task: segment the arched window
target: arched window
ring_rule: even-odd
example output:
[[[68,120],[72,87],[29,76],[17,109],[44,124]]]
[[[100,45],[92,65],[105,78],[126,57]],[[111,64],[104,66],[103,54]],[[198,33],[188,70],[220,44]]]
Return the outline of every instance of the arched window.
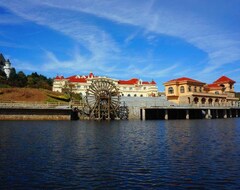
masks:
[[[180,89],[180,93],[185,93],[185,91],[184,86],[181,86]]]
[[[121,95],[124,96],[124,94]]]
[[[140,96],[141,97],[143,97],[142,93]]]
[[[199,100],[196,96],[194,99],[194,103],[197,104]]]
[[[135,95],[134,93],[134,97],[137,97],[136,93]]]
[[[168,93],[171,94],[175,93],[174,92],[174,91],[173,87],[169,87],[168,89]]]
[[[202,98],[201,101],[202,104],[205,104],[206,100],[205,98]]]
[[[132,95],[128,94],[128,98],[129,97]]]
[[[188,86],[188,91],[191,92],[191,86]]]

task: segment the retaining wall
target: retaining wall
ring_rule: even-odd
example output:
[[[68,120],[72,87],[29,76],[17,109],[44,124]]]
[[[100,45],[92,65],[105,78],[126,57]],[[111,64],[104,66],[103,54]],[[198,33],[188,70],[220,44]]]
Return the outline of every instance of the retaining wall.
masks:
[[[70,120],[72,111],[71,109],[46,109],[20,108],[0,108],[0,120]]]

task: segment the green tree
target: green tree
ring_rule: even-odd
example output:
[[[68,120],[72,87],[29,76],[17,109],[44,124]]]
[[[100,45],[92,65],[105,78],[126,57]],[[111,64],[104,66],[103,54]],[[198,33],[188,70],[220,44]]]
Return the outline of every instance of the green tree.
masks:
[[[37,88],[51,89],[52,87],[52,79],[49,78],[49,79],[46,77],[42,75],[37,74],[37,72],[36,72],[32,73],[33,74],[27,76],[27,85],[28,87]]]
[[[26,87],[27,85],[27,77],[23,71],[19,71],[17,74],[17,80],[18,78],[17,85],[19,87]]]
[[[7,84],[7,77],[4,71],[0,69],[0,85],[4,85]]]
[[[8,83],[11,87],[12,86],[16,87],[18,82],[18,74],[17,76],[15,68],[12,68],[8,79]]]

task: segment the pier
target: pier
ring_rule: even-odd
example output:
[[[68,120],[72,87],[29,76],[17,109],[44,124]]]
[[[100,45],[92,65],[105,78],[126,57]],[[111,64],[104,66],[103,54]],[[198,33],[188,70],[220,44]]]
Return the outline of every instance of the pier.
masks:
[[[161,120],[182,119],[209,119],[228,118],[232,118],[239,117],[240,113],[240,108],[238,107],[142,107],[140,110],[140,119],[143,120]]]

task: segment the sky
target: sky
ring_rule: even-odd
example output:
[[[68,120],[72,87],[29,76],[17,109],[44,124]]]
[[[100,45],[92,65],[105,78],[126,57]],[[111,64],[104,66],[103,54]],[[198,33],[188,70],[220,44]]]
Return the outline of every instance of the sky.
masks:
[[[108,0],[1,0],[0,5],[0,52],[11,61],[12,65],[18,71],[23,71],[27,74],[34,72],[50,77],[61,75],[66,77],[77,74],[86,75],[92,72],[96,75],[126,80],[133,78],[137,78],[147,81],[153,80],[157,83],[159,91],[164,91],[163,83],[169,80],[181,77],[187,77],[207,83],[211,83],[223,75],[235,80],[235,91],[240,91],[240,0]]]

